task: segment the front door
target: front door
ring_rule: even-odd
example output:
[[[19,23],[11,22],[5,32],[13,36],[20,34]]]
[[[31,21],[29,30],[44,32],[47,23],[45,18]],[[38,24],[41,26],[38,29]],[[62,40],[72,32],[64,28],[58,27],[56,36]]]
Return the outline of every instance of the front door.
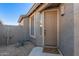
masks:
[[[46,11],[44,14],[44,45],[47,46],[52,46],[56,47],[57,45],[57,11],[56,10],[54,11]]]

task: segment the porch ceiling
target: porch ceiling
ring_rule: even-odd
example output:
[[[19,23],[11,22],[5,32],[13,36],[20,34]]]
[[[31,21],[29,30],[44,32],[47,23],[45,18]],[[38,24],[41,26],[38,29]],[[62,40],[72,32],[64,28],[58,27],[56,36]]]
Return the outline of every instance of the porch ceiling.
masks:
[[[53,7],[51,8],[59,6],[60,3],[47,3],[49,4],[45,7],[48,8],[50,8]]]

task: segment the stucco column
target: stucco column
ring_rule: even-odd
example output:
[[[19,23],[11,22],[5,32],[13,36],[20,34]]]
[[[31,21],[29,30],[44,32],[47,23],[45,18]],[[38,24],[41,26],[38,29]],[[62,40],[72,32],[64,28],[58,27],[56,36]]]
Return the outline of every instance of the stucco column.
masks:
[[[74,6],[74,55],[79,56],[79,4],[77,3],[75,3]]]

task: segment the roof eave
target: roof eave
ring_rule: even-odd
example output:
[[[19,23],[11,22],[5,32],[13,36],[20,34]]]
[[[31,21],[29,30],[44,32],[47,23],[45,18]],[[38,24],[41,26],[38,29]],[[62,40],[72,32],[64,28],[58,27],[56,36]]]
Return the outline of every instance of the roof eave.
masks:
[[[19,18],[18,23],[19,23],[23,20],[21,19],[28,16],[25,15],[21,15]]]
[[[38,6],[42,3],[34,3],[33,5],[26,15],[29,16]]]

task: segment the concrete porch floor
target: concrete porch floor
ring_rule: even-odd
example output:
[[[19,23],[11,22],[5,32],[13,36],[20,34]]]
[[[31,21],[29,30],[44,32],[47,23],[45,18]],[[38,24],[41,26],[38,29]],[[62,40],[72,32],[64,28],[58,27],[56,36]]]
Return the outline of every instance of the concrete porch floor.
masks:
[[[63,56],[60,54],[58,54],[46,53],[43,52],[43,48],[41,47],[35,47],[35,49],[34,47],[29,55],[30,56]]]

